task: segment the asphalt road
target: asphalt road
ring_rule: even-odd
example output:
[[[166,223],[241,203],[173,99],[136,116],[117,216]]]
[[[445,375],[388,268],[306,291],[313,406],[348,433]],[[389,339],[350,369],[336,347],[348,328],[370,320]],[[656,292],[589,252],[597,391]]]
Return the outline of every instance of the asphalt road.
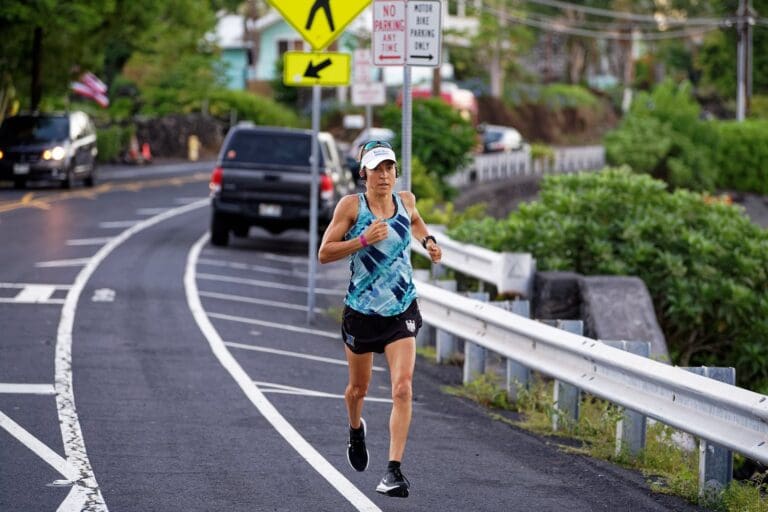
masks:
[[[378,357],[364,413],[368,423],[371,464],[367,472],[356,473],[345,459],[346,418],[342,396],[347,377],[337,320],[348,270],[344,261],[318,267],[316,322],[306,325],[307,234],[295,230],[276,237],[256,229],[224,250],[208,245],[207,164],[103,169],[97,188],[65,191],[44,187],[18,191],[0,188],[0,390],[0,510],[245,511],[439,510],[444,511],[678,511],[699,510],[679,499],[651,492],[639,474],[562,450],[553,442],[491,419],[479,406],[440,392],[443,384],[457,382],[459,372],[419,360],[416,369],[414,418],[403,470],[413,484],[408,499],[380,497],[374,490],[386,465],[390,387],[383,357]]]

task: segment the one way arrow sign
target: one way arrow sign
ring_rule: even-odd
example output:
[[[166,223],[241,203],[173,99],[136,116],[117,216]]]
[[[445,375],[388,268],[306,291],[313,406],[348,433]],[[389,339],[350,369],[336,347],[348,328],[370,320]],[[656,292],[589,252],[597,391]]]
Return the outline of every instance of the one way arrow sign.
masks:
[[[284,57],[284,66],[283,81],[286,86],[309,86],[322,85],[329,86],[348,85],[350,81],[351,68],[350,64],[351,58],[350,54],[342,53],[319,53],[285,52]]]

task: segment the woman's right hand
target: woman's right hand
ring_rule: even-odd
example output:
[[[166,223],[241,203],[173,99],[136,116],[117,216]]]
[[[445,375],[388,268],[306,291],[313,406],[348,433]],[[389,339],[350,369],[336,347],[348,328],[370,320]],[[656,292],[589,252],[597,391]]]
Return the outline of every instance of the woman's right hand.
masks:
[[[387,238],[388,234],[388,225],[384,220],[377,218],[370,224],[363,234],[368,244],[374,244]]]

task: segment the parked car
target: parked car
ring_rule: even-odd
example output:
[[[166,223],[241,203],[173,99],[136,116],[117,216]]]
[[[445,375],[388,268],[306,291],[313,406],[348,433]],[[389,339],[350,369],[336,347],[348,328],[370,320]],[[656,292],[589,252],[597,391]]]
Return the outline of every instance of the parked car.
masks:
[[[524,141],[520,133],[515,129],[511,127],[494,125],[481,125],[480,130],[483,137],[483,153],[520,151],[524,148]]]
[[[63,188],[70,188],[76,179],[81,179],[88,188],[94,185],[96,174],[97,139],[94,124],[85,112],[74,111],[68,113],[24,114],[6,118],[0,126],[0,180],[13,181],[15,188],[22,188],[30,181],[46,180],[60,183]]]
[[[326,163],[326,167],[330,170],[332,179],[339,189],[342,194],[347,194],[354,193],[356,189],[356,183],[350,170],[343,158],[343,156],[334,137],[329,132],[319,132],[318,137],[321,152]]]
[[[310,221],[310,200],[312,132],[308,130],[258,126],[248,123],[241,123],[230,129],[223,143],[210,183],[212,194],[211,239],[212,245],[227,246],[230,233],[240,237],[246,237],[251,226],[259,226],[274,234],[293,228],[309,230]],[[332,135],[321,133],[319,137],[319,183],[318,226],[322,231],[329,224],[336,204],[342,196],[355,190],[351,174],[338,163],[338,150]]]

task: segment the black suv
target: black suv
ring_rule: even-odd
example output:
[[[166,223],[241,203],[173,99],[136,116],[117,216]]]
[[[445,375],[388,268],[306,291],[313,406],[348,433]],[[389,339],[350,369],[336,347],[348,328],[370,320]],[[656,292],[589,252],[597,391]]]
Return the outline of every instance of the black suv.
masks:
[[[75,179],[82,179],[86,186],[94,186],[96,171],[96,130],[89,116],[83,112],[76,111],[62,114],[24,114],[6,118],[0,126],[0,180],[12,180],[16,188],[23,188],[28,181],[39,180],[52,180],[60,183],[63,188],[69,188]]]
[[[311,157],[312,132],[308,130],[258,126],[244,122],[232,128],[226,136],[211,179],[212,202],[211,241],[213,245],[224,246],[228,244],[230,231],[241,238],[247,236],[251,226],[259,226],[275,234],[291,228],[309,230],[310,216]],[[337,169],[329,153],[329,141],[320,138],[318,228],[323,231],[331,220],[334,207],[341,196],[354,190],[354,183],[349,172]]]

